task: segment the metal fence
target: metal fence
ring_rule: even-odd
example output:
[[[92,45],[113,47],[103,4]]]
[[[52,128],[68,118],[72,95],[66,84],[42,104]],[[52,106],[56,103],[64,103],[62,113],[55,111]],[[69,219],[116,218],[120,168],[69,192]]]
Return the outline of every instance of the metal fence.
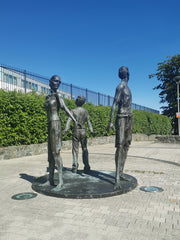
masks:
[[[49,80],[49,78],[33,73],[20,69],[12,67],[2,64],[0,64],[0,88],[5,90],[8,91],[14,91],[12,90],[21,91],[27,93],[33,90],[33,89],[38,93],[50,94]],[[75,99],[78,95],[82,95],[86,98],[86,102],[90,102],[95,105],[111,106],[113,104],[113,100],[114,98],[108,95],[82,88],[67,83],[61,82],[61,83],[60,87],[58,91],[60,95],[64,98]],[[142,110],[145,111],[149,112],[158,113],[159,115],[159,111],[143,106],[133,103],[132,104],[132,109]]]

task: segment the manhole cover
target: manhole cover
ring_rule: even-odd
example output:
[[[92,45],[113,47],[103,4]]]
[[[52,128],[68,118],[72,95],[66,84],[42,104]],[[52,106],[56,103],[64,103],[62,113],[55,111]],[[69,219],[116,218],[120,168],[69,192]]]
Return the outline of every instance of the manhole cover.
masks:
[[[25,193],[20,193],[12,196],[12,199],[18,200],[22,200],[34,198],[38,195],[35,193],[27,192]]]
[[[160,192],[165,191],[163,189],[155,186],[151,186],[147,187],[148,186],[143,186],[139,188],[141,189],[140,190],[147,192]]]

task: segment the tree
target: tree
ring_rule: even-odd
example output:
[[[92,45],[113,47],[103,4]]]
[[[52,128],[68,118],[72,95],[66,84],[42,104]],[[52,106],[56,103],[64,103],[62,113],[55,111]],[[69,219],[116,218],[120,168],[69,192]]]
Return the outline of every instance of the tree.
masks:
[[[158,81],[162,82],[161,83],[152,89],[159,89],[162,91],[159,93],[160,99],[161,97],[160,103],[166,103],[167,105],[160,108],[163,109],[163,115],[165,115],[171,118],[172,122],[172,126],[174,131],[174,134],[177,134],[178,130],[177,123],[176,115],[177,109],[177,86],[175,78],[175,76],[180,75],[180,53],[179,55],[175,55],[172,57],[166,57],[168,58],[164,62],[158,63],[158,67],[156,72],[155,74],[151,74],[150,73],[149,78],[156,77]]]

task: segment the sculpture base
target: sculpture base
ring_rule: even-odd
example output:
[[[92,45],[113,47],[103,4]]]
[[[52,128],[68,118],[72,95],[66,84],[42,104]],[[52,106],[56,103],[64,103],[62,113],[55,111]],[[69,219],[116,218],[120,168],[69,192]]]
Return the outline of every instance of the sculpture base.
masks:
[[[137,185],[137,179],[129,175],[125,174],[124,175],[127,180],[121,180],[120,187],[119,189],[114,190],[115,178],[115,172],[109,171],[98,171],[92,170],[86,175],[82,170],[78,170],[78,173],[71,173],[71,169],[63,168],[63,179],[64,183],[62,188],[58,190],[55,187],[48,184],[48,175],[43,176],[36,179],[32,184],[32,189],[40,193],[51,196],[55,197],[64,198],[73,198],[82,199],[97,198],[108,197],[123,194],[128,192],[134,189]],[[57,185],[58,181],[58,173],[54,173],[54,179],[55,185]]]

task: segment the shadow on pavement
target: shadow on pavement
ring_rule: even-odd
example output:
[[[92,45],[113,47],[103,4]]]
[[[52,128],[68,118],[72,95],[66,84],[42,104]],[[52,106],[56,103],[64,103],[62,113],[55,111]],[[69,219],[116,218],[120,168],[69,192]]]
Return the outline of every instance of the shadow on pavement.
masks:
[[[112,172],[103,171],[101,170],[102,171],[91,170],[87,173],[85,174],[83,170],[78,170],[77,173],[79,175],[82,177],[86,177],[88,175],[92,177],[94,177],[100,179],[100,180],[105,181],[110,183],[114,183],[115,178]],[[69,168],[64,167],[63,170],[63,171],[67,171],[71,172],[71,169]]]
[[[36,177],[23,173],[18,174],[20,175],[20,178],[27,180],[27,181],[32,183],[36,178]]]

